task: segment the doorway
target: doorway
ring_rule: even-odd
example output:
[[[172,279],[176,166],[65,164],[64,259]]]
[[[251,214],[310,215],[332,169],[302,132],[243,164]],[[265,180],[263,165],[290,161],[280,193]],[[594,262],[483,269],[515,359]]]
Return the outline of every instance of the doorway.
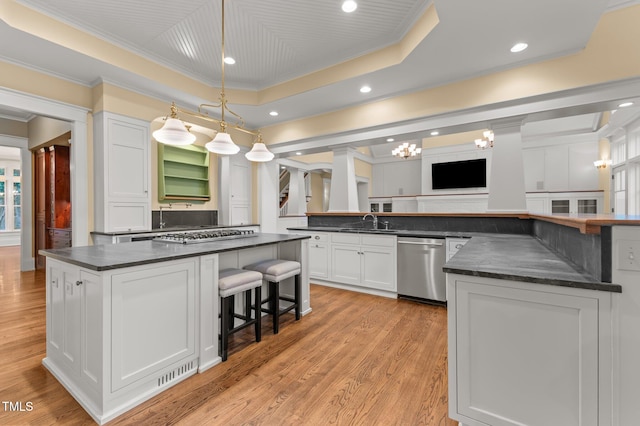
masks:
[[[34,151],[34,233],[36,265],[36,269],[41,269],[45,267],[45,258],[38,253],[42,249],[53,249],[71,247],[72,235],[71,195],[70,152],[68,141],[71,137],[70,132],[53,140]]]

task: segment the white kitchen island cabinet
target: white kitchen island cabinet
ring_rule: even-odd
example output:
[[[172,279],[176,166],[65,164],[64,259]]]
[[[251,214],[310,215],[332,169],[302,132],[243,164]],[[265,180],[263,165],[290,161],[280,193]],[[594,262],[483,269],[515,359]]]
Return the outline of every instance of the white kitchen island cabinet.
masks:
[[[460,420],[465,425],[594,425],[610,425],[611,405],[611,293],[598,291],[541,285],[532,286],[517,282],[449,274],[447,278],[449,289],[448,313],[449,317],[450,399],[450,416]]]
[[[307,260],[308,256],[308,237],[271,234],[257,234],[252,237],[188,245],[146,241],[41,251],[47,258],[46,296],[47,320],[47,354],[43,364],[99,424],[104,423],[179,382],[220,362],[218,337],[219,327],[218,270],[230,267],[240,268],[256,261],[277,258],[300,261],[302,268],[302,314],[310,313]],[[282,293],[292,294],[293,278],[282,283]]]
[[[532,237],[474,237],[465,245],[465,249],[445,264],[448,299],[448,350],[449,416],[465,426],[562,425],[613,425],[614,381],[612,377],[615,349],[612,336],[616,305],[621,289],[619,285],[599,282],[574,269]],[[520,257],[518,263],[508,256],[517,246]]]

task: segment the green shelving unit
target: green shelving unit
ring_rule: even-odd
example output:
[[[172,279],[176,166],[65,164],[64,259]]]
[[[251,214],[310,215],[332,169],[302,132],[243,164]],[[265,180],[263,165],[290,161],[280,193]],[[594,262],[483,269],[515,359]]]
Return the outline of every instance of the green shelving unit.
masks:
[[[185,200],[210,201],[209,172],[209,153],[205,148],[193,145],[183,146],[175,146],[158,144],[158,195],[159,201],[168,200]]]

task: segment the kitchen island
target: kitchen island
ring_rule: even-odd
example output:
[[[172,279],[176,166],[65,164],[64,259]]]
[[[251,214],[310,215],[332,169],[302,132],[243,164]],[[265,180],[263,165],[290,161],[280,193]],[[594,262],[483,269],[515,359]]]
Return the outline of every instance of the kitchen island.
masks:
[[[300,261],[302,268],[302,315],[310,312],[308,267],[308,237],[298,235],[254,234],[246,237],[193,244],[147,241],[79,247],[41,251],[47,258],[46,272],[47,354],[42,364],[51,372],[98,423],[104,423],[190,376],[203,371],[221,362],[218,352],[218,271],[227,268],[238,268],[265,259],[276,258]],[[282,283],[281,293],[292,294],[294,283],[292,279]]]

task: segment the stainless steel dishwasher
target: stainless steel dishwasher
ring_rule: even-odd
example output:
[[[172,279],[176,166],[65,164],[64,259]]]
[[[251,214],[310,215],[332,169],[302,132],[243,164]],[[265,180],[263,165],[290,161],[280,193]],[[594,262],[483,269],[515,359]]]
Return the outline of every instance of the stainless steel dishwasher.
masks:
[[[397,241],[397,279],[398,297],[433,303],[446,304],[446,290],[445,275],[442,269],[445,263],[446,253],[445,239],[429,238],[399,237]]]

